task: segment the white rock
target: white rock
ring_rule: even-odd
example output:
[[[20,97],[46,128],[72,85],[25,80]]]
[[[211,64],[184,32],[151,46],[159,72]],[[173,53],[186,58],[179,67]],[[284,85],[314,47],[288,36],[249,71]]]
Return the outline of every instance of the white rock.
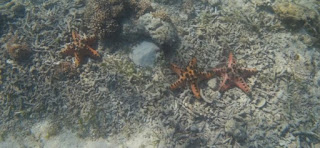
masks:
[[[214,89],[218,87],[218,83],[219,83],[216,78],[212,78],[214,79],[211,79],[207,82],[208,86],[212,89]]]
[[[132,52],[130,55],[130,57],[135,64],[140,66],[147,67],[153,67],[155,63],[155,61],[157,57],[157,50],[158,52],[160,48],[158,46],[151,42],[144,41],[134,47]]]

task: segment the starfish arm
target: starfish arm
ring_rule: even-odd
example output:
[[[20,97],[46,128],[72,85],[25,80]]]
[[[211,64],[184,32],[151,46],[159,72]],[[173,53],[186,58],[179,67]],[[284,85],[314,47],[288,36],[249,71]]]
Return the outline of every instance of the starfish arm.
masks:
[[[78,39],[79,41],[81,37],[80,36],[77,32],[73,31],[72,32],[72,37],[74,42],[77,43]]]
[[[257,73],[257,69],[255,68],[241,68],[240,67],[239,72],[243,78],[246,78],[251,76],[252,75],[256,74]]]
[[[197,99],[200,99],[201,98],[200,94],[200,90],[196,82],[197,81],[193,81],[192,83],[191,81],[191,89],[194,95]]]
[[[228,67],[231,68],[232,66],[232,65],[236,64],[236,60],[231,52],[229,54],[228,63]]]
[[[201,79],[209,79],[213,77],[214,75],[214,73],[212,72],[199,72],[199,75]]]
[[[79,67],[82,62],[83,58],[83,55],[78,52],[74,52],[75,60],[75,67]]]
[[[87,54],[92,58],[99,58],[100,56],[98,52],[89,46],[87,44],[86,47],[88,49],[88,53]]]
[[[171,64],[170,68],[178,75],[180,76],[181,74],[182,76],[183,70],[175,64],[171,63]]]
[[[220,92],[224,92],[232,87],[234,85],[228,84],[224,84],[226,85],[221,86],[219,90]]]
[[[231,87],[231,85],[227,83],[228,78],[229,79],[227,74],[224,74],[222,77],[222,81],[220,83],[219,87],[219,91],[223,92],[224,91],[225,91]]]
[[[250,88],[249,87],[246,83],[243,78],[238,76],[238,78],[237,76],[234,80],[235,85],[240,88],[240,89],[246,93],[250,92]]]
[[[194,56],[191,61],[189,63],[187,67],[187,69],[194,69],[195,68],[197,63],[197,60]]]
[[[61,54],[68,56],[72,56],[73,55],[75,51],[75,46],[74,48],[73,44],[67,44],[69,45],[65,45],[67,46],[61,50]]]
[[[92,35],[92,36],[87,37],[84,42],[85,42],[86,45],[93,45],[91,44],[95,43],[96,39],[96,36]]]
[[[171,85],[170,88],[172,90],[176,89],[181,86],[185,83],[186,79],[185,77],[181,77]]]
[[[213,73],[219,76],[221,76],[228,71],[225,69],[227,68],[223,67],[221,68],[216,68],[212,69]]]

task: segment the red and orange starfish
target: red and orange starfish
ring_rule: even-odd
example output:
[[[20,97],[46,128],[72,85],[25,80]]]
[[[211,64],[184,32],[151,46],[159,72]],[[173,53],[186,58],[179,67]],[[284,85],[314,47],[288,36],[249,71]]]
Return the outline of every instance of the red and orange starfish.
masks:
[[[72,36],[73,42],[66,45],[66,47],[62,49],[61,53],[64,55],[70,56],[74,56],[75,58],[75,66],[77,67],[83,62],[84,58],[88,56],[92,58],[96,59],[100,57],[99,53],[91,47],[89,46],[95,41],[95,37],[80,36],[80,34],[79,34],[74,31],[72,31]]]
[[[219,68],[214,68],[213,71],[214,73],[222,78],[221,83],[220,81],[219,91],[223,92],[236,86],[246,93],[250,92],[250,88],[249,87],[246,83],[244,79],[251,76],[252,75],[257,73],[257,70],[254,68],[242,68],[236,63],[236,59],[234,58],[232,53],[229,53],[229,56],[227,65],[223,67]]]
[[[199,99],[201,98],[200,93],[200,91],[198,85],[198,81],[200,81],[204,79],[208,79],[212,77],[213,75],[213,73],[199,72],[197,67],[196,66],[197,61],[196,58],[192,58],[187,67],[185,70],[182,69],[176,65],[171,63],[171,69],[179,76],[178,80],[173,83],[170,87],[171,90],[173,90],[185,84],[186,83],[188,83],[190,86],[193,93],[196,98]]]

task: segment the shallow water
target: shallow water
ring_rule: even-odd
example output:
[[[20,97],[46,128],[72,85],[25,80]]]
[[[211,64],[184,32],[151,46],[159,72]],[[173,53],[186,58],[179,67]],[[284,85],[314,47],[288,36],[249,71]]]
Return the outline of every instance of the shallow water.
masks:
[[[65,0],[2,0],[0,4],[0,90],[0,147],[173,147],[320,147],[320,131],[319,127],[320,101],[319,41],[320,37],[320,3],[315,0],[275,1],[245,0],[204,0],[200,1],[192,0],[171,1],[165,0],[79,0],[75,1]]]

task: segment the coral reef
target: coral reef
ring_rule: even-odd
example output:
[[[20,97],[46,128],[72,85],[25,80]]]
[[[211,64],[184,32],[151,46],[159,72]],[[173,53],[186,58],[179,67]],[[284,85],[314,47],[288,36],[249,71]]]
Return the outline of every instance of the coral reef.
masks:
[[[76,67],[69,62],[59,62],[58,64],[53,67],[53,75],[52,73],[53,78],[60,80],[65,80],[66,78],[70,78],[74,76],[75,76],[76,72]]]
[[[2,83],[2,69],[0,69],[0,86]]]
[[[102,38],[108,37],[117,35],[115,33],[119,31],[120,27],[120,22],[119,22],[125,11],[125,1],[123,0],[89,0],[87,3],[86,10],[84,16],[84,17],[86,21],[86,26],[89,30],[89,33],[92,33]]]
[[[138,28],[148,36],[150,36],[155,43],[156,43],[161,47],[167,46],[168,47],[172,46],[178,41],[178,37],[176,31],[176,30],[170,22],[167,22],[161,19],[162,18],[156,18],[159,16],[164,16],[162,15],[153,15],[149,13],[147,13],[139,18],[138,21]],[[163,17],[166,18],[168,17]]]
[[[244,141],[247,137],[246,131],[241,125],[241,123],[233,119],[226,121],[225,129],[226,133],[230,134],[234,139],[235,137],[235,140],[240,142],[244,142]]]
[[[154,2],[162,4],[169,5],[174,4],[179,2],[179,1],[165,0],[151,0]]]
[[[4,76],[3,76],[5,68],[5,66],[2,62],[1,60],[0,63],[0,85],[2,85]]]
[[[159,10],[151,13],[154,18],[159,18],[163,21],[167,22],[172,23],[171,19],[168,15],[164,10]]]
[[[123,58],[125,57],[114,56],[110,56],[104,60],[101,64],[102,69],[111,70],[124,76],[125,79],[130,80],[133,82],[137,83],[137,84],[141,82],[141,81],[146,75],[144,71],[138,69],[134,63],[129,59]]]
[[[6,47],[9,37],[2,35],[0,39],[1,48],[0,53],[0,63],[5,66],[1,67],[2,83],[0,87],[0,114],[1,120],[0,129],[0,140],[9,141],[11,137],[17,138],[14,147],[46,147],[49,140],[55,139],[59,144],[73,139],[57,137],[61,125],[64,129],[73,131],[64,135],[79,135],[79,143],[85,145],[84,139],[115,142],[116,146],[133,147],[301,147],[319,147],[320,82],[320,54],[316,39],[317,29],[310,31],[318,26],[316,19],[312,20],[307,16],[304,24],[297,30],[285,24],[286,23],[272,8],[282,1],[242,0],[225,1],[219,0],[189,0],[158,3],[154,1],[147,8],[151,5],[155,11],[138,6],[142,1],[138,0],[134,2],[122,1],[123,8],[118,0],[99,1],[117,5],[113,8],[100,4],[107,9],[97,10],[101,14],[108,14],[108,19],[101,19],[102,28],[107,29],[104,25],[105,21],[112,20],[121,28],[130,33],[117,38],[118,32],[111,31],[112,41],[101,39],[96,49],[103,51],[110,49],[118,49],[111,52],[104,52],[99,63],[90,62],[76,69],[69,56],[64,63],[58,55],[64,42],[72,44],[83,48],[84,42],[74,33],[75,40],[69,36],[75,27],[88,34],[94,33],[94,19],[89,17],[85,21],[83,16],[94,16],[94,9],[90,10],[92,15],[86,10],[99,0],[89,0],[86,6],[83,0],[70,1],[48,0],[13,0],[25,6],[25,17],[11,18],[11,7],[1,12],[5,20],[3,34],[16,30],[20,33],[15,44],[27,43],[32,52],[32,60],[22,66],[10,59]],[[224,55],[225,51],[234,53],[237,57],[237,65],[256,68],[260,71],[245,82],[248,86],[253,86],[249,96],[240,89],[230,89],[222,94],[218,91],[219,85],[218,79],[214,78],[205,83],[199,83],[201,99],[197,99],[189,89],[181,89],[178,94],[169,90],[170,86],[177,78],[168,65],[172,63],[182,64],[185,59],[197,58],[198,66],[205,69],[211,69],[219,65],[223,58],[227,60],[223,65],[230,77],[242,71],[228,67],[228,58]],[[167,49],[166,44],[175,50],[157,59],[156,64],[151,68],[139,67],[129,59],[130,50],[138,43],[146,40],[156,43],[162,49]],[[299,0],[292,4],[319,10],[319,2]],[[121,8],[118,18],[113,18],[111,11],[117,12],[116,7]],[[48,119],[50,124],[45,123],[40,126],[35,124]],[[194,67],[190,72],[199,73]],[[0,4],[10,2],[4,0]],[[179,67],[174,70],[179,73]],[[81,29],[81,25],[88,27]],[[5,147],[0,142],[0,147]]]
[[[25,5],[24,5],[19,2],[15,1],[10,1],[12,2],[7,2],[5,5],[1,6],[0,5],[0,10],[5,10],[4,13],[4,14],[8,15],[9,18],[14,19],[20,18],[25,16],[26,12],[26,10]]]
[[[0,12],[0,36],[2,36],[2,35],[6,29],[5,28],[7,27],[7,23],[5,22],[8,22],[7,17],[7,15],[5,15]]]
[[[283,22],[291,27],[296,28],[302,27],[304,25],[309,22],[317,20],[319,16],[317,12],[304,6],[290,2],[277,2],[273,7],[273,9]]]
[[[144,14],[148,12],[154,11],[153,10],[153,9],[149,0],[130,0],[128,5],[130,6],[128,6],[133,12],[134,15],[135,13],[135,17],[138,18]]]

